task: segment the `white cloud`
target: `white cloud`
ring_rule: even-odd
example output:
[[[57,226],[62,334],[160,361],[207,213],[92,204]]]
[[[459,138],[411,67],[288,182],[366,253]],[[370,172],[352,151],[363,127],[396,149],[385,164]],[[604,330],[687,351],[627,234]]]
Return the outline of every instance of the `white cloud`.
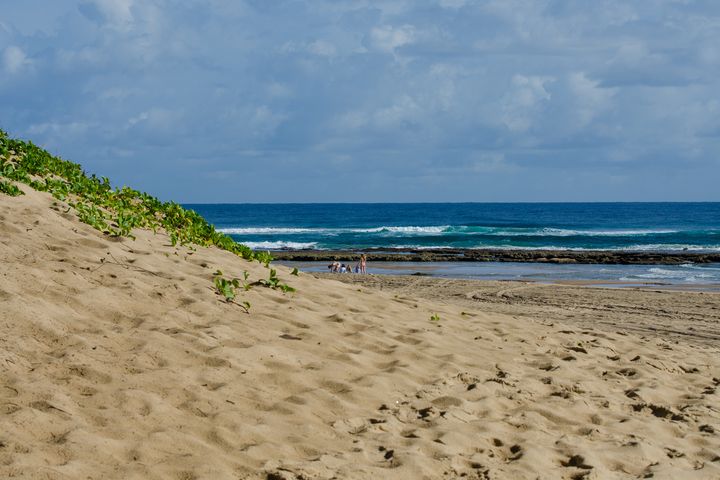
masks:
[[[140,90],[135,88],[111,87],[103,90],[97,93],[97,97],[99,100],[110,101],[123,101],[133,95],[137,95],[141,94]]]
[[[302,52],[324,57],[331,57],[336,55],[337,49],[335,45],[328,41],[319,39],[309,42],[290,41],[283,44],[280,50],[286,54],[292,54]]]
[[[471,171],[478,173],[483,173],[512,172],[518,170],[517,166],[507,162],[503,153],[480,153],[473,156],[471,160]]]
[[[575,72],[570,75],[568,80],[570,89],[575,98],[575,113],[577,117],[577,122],[576,127],[584,127],[590,123],[598,114],[608,108],[613,97],[616,89],[610,88],[603,88],[599,86],[599,82],[590,79],[582,72]]]
[[[56,137],[66,137],[83,135],[92,127],[89,124],[81,122],[71,122],[67,123],[53,122],[43,122],[45,123],[33,124],[28,127],[27,132],[30,135],[46,135]]]
[[[84,0],[79,7],[80,11],[92,20],[106,22],[117,26],[121,26],[133,22],[133,17],[132,10],[133,4],[133,0]]]
[[[10,46],[5,48],[2,55],[4,69],[11,74],[16,74],[33,63],[28,59],[24,51],[20,47],[14,46]]]
[[[439,0],[439,5],[444,8],[457,9],[462,7],[466,5],[468,2],[467,0]]]
[[[392,54],[396,49],[402,46],[413,43],[415,39],[415,28],[410,25],[403,25],[399,27],[394,27],[386,24],[382,26],[371,29],[371,36],[372,44],[378,49]]]
[[[455,101],[457,89],[455,82],[455,78],[462,69],[457,66],[446,64],[433,64],[430,69],[430,79],[434,82],[434,86],[430,89],[435,102],[435,106],[440,110],[449,111],[456,106]]]
[[[542,108],[542,105],[551,100],[551,95],[546,89],[546,84],[554,81],[553,77],[514,75],[512,79],[512,87],[508,93],[504,96],[503,104],[502,121],[508,129],[514,132],[524,132],[531,128]]]
[[[100,65],[108,60],[104,52],[99,49],[91,47],[82,47],[84,48],[72,49],[59,49],[55,55],[57,64],[61,69],[70,70],[81,68],[91,65]]]
[[[289,97],[292,95],[292,91],[290,87],[286,84],[279,82],[271,82],[266,88],[269,96],[276,98],[280,98]]]
[[[422,115],[422,110],[418,104],[408,95],[402,95],[393,105],[379,110],[375,112],[373,117],[376,125],[381,128],[385,129],[392,128],[401,128],[418,121]]]
[[[628,41],[620,45],[614,58],[612,61],[628,66],[644,60],[650,55],[647,45],[643,42],[637,41]]]
[[[360,111],[353,111],[340,114],[336,120],[332,122],[334,129],[339,132],[346,132],[349,130],[355,130],[363,127],[367,125],[369,121],[368,119],[368,115]]]
[[[143,133],[151,135],[155,134],[160,135],[165,135],[174,132],[180,133],[180,126],[184,118],[182,111],[159,107],[154,107],[140,113],[137,115],[128,119],[126,125],[129,128],[140,129]]]
[[[321,40],[317,40],[312,42],[308,45],[307,50],[311,53],[320,56],[333,57],[336,53],[336,47],[332,43],[325,41]]]
[[[265,136],[272,135],[278,127],[288,119],[288,115],[281,113],[273,112],[267,105],[261,105],[255,109],[250,120],[250,124],[252,128],[253,135],[258,136]]]
[[[718,177],[718,106],[710,107],[720,87],[720,12],[705,1],[683,9],[683,1],[663,0],[650,6],[616,0],[582,3],[529,0],[355,0],[351,2],[295,0],[291,2],[204,0],[77,0],[71,1],[25,0],[5,3],[0,26],[0,86],[4,128],[65,149],[57,152],[92,167],[114,165],[114,154],[131,145],[137,161],[176,166],[176,159],[201,158],[218,171],[237,168],[237,151],[256,152],[255,159],[292,149],[302,170],[286,169],[281,175],[299,178],[322,169],[334,158],[368,159],[375,152],[394,152],[395,165],[414,161],[432,168],[446,167],[459,179],[463,168],[471,176],[489,178],[511,164],[524,174],[530,161],[548,171],[560,165],[574,171],[610,164],[608,158],[627,158],[622,167],[661,165],[669,171],[693,164],[703,178]],[[378,185],[393,174],[378,158]],[[147,180],[149,187],[166,188],[168,179]],[[118,161],[117,174],[135,174]],[[247,195],[266,195],[250,186]],[[317,196],[332,201],[331,191]],[[198,189],[198,198],[212,189]],[[166,158],[157,152],[161,141]]]

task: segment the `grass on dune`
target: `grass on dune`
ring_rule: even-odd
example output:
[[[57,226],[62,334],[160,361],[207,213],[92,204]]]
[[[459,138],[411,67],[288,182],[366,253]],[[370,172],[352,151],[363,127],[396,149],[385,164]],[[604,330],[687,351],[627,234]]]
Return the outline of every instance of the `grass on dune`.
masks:
[[[127,187],[113,188],[108,178],[86,174],[80,165],[54,156],[31,142],[10,138],[5,131],[0,130],[0,193],[12,196],[23,195],[16,183],[23,183],[37,190],[51,193],[56,199],[66,202],[75,212],[81,221],[108,235],[134,238],[132,232],[134,228],[149,229],[154,231],[163,230],[168,234],[173,245],[197,246],[214,246],[233,253],[247,260],[257,260],[267,266],[272,259],[269,252],[256,252],[244,245],[236,243],[232,238],[218,231],[195,211],[186,209],[174,202],[164,202],[146,193]]]

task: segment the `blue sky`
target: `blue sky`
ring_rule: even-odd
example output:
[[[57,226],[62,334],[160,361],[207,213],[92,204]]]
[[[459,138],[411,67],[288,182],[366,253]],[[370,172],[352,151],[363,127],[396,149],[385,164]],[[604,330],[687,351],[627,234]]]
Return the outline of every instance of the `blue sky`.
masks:
[[[0,0],[0,127],[16,136],[29,139],[93,172],[168,199],[187,202],[466,201],[720,201],[720,2],[714,0],[596,1],[516,0],[336,0],[294,1],[246,0]]]

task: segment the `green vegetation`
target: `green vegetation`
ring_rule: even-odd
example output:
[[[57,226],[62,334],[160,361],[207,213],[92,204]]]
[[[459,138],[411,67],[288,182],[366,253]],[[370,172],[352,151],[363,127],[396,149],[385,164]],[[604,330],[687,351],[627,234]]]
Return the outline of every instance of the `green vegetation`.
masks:
[[[239,283],[237,279],[229,280],[224,278],[221,270],[216,270],[213,277],[217,292],[225,297],[226,301],[230,302],[233,301],[236,296],[235,292],[235,288],[239,287]]]
[[[257,260],[267,267],[272,259],[270,252],[254,252],[248,247],[237,243],[228,236],[219,232],[195,211],[187,210],[173,202],[163,202],[152,196],[127,187],[112,188],[107,177],[88,176],[79,165],[51,155],[46,151],[29,142],[9,138],[5,132],[0,129],[0,192],[12,196],[23,194],[14,182],[24,183],[39,191],[48,192],[59,200],[64,201],[75,211],[81,221],[108,235],[134,238],[131,231],[136,228],[150,229],[154,231],[163,230],[168,234],[173,246],[178,244],[192,248],[193,245],[214,246],[233,253],[247,260]]]
[[[215,287],[217,293],[223,296],[228,303],[234,303],[242,307],[248,313],[251,306],[249,302],[245,301],[238,303],[234,301],[237,295],[236,290],[243,286],[245,291],[249,291],[254,285],[259,285],[274,289],[278,289],[285,293],[295,292],[296,290],[288,285],[280,282],[275,269],[270,269],[270,274],[268,279],[262,279],[252,283],[248,283],[249,273],[246,271],[243,272],[243,280],[236,278],[229,279],[224,277],[222,270],[217,270],[213,275],[213,279]]]
[[[269,252],[265,251],[261,251],[259,252],[255,252],[255,259],[259,262],[263,264],[266,268],[269,268],[269,264],[273,259]]]
[[[235,289],[241,286],[240,280],[236,278],[229,280],[223,277],[222,271],[218,270],[215,273],[213,278],[217,293],[222,294],[228,303],[235,303],[245,310],[248,314],[251,306],[250,302],[244,301],[240,303],[233,302],[236,297]],[[250,285],[246,284],[244,286],[246,291],[250,289]],[[245,280],[247,280],[249,274],[244,271]]]
[[[248,283],[247,281],[249,277],[249,273],[246,271],[244,271],[243,274],[244,280],[242,284],[245,291],[249,291],[252,287],[252,284]]]
[[[88,176],[79,165],[51,155],[46,151],[29,142],[9,138],[5,132],[0,129],[0,193],[12,196],[22,195],[23,191],[15,183],[24,183],[37,190],[50,193],[57,199],[66,203],[76,214],[79,220],[108,235],[134,238],[133,228],[149,229],[155,232],[161,230],[167,233],[173,246],[182,245],[192,249],[196,246],[214,246],[233,253],[247,260],[256,260],[268,268],[273,259],[269,252],[254,252],[248,247],[237,243],[228,236],[219,232],[195,211],[187,210],[173,202],[162,202],[156,198],[128,187],[112,188],[107,177]],[[249,313],[250,302],[235,303],[236,289],[241,287],[247,292],[254,285],[261,285],[288,293],[296,290],[280,281],[275,269],[270,269],[269,278],[250,283],[248,272],[244,272],[244,279],[225,279],[220,269],[214,273],[213,279],[216,291],[228,302],[238,305]],[[298,275],[297,268],[291,274]]]
[[[0,181],[0,192],[10,196],[19,196],[25,194],[16,185],[5,181]]]
[[[274,289],[280,289],[283,293],[296,292],[295,288],[289,286],[289,285],[281,283],[278,277],[275,269],[270,269],[270,274],[268,279],[262,279],[255,283]]]
[[[430,318],[431,321],[435,321],[436,322],[440,320],[440,316],[436,313],[433,313]]]

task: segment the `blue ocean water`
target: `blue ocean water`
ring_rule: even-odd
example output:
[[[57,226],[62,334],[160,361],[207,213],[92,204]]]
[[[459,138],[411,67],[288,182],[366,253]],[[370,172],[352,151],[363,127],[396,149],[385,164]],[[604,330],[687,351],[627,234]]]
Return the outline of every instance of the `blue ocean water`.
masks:
[[[432,248],[450,247],[467,248],[541,249],[720,252],[720,203],[454,203],[450,204],[192,204],[184,206],[194,209],[220,230],[252,248],[273,250],[292,249]]]

